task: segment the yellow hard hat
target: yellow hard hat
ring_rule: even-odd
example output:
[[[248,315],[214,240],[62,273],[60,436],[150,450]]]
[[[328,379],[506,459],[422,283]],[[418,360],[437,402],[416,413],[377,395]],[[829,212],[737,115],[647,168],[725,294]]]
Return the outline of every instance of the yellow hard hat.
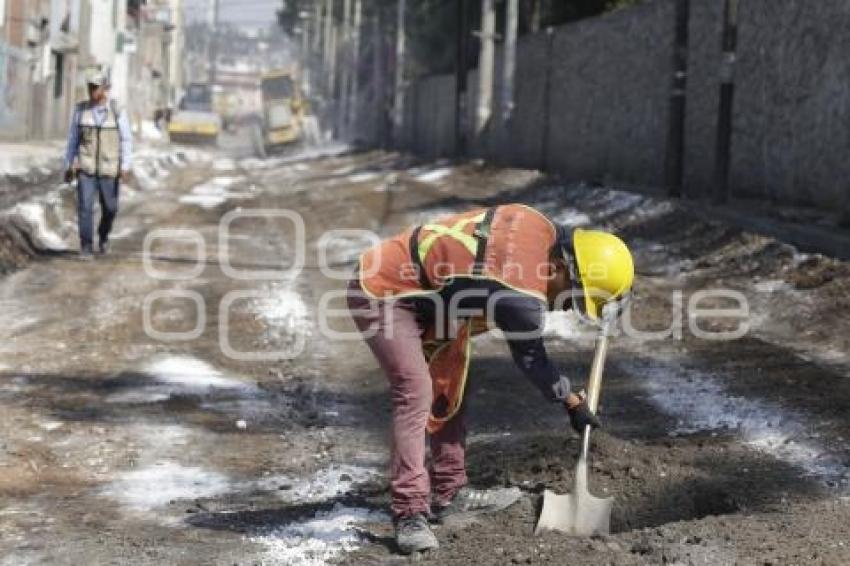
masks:
[[[603,231],[576,229],[572,231],[571,248],[566,255],[571,255],[570,269],[574,287],[579,290],[582,300],[573,301],[580,313],[586,316],[593,321],[597,321],[606,303],[625,298],[630,291],[634,280],[634,265],[632,255],[625,243],[615,235]]]

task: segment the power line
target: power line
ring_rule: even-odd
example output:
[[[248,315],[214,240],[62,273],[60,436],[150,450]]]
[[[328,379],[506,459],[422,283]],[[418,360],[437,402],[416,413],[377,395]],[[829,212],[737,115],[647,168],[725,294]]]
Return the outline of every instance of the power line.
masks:
[[[259,7],[280,8],[283,6],[280,0],[220,0],[222,6],[239,7]],[[197,4],[187,5],[183,9],[190,11],[209,10],[209,2],[205,1]]]

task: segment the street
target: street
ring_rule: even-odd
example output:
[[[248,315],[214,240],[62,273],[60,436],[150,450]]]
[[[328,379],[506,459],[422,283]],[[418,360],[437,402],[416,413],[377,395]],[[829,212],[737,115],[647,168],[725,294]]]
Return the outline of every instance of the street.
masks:
[[[847,0],[745,2],[669,0],[0,0],[0,565],[376,565],[847,566],[850,562],[850,122],[850,15]]]
[[[386,512],[389,405],[385,379],[345,315],[339,295],[360,251],[371,245],[365,235],[344,230],[370,230],[383,237],[426,219],[477,205],[518,201],[537,207],[563,223],[612,227],[631,242],[639,268],[630,332],[612,342],[602,399],[603,430],[594,437],[591,490],[616,497],[611,536],[580,540],[532,534],[542,488],[568,493],[578,442],[561,408],[547,404],[513,366],[498,332],[476,339],[469,421],[468,471],[473,486],[519,486],[524,498],[505,512],[456,527],[436,527],[441,549],[422,557],[422,563],[686,564],[846,564],[850,559],[846,527],[850,521],[848,387],[848,264],[797,252],[789,246],[705,220],[684,204],[597,188],[562,185],[535,172],[469,163],[430,162],[383,151],[351,152],[340,146],[258,161],[238,141],[185,163],[151,189],[131,192],[123,203],[112,253],[87,264],[68,254],[39,259],[0,281],[2,366],[0,472],[0,546],[3,564],[366,564],[398,561]],[[557,363],[579,386],[587,376],[594,335],[569,315],[550,315],[546,342]],[[727,296],[691,300],[696,292],[714,288],[735,290],[749,303],[746,319],[710,313],[711,308],[730,308]],[[709,340],[694,335],[693,316],[708,333],[748,329],[736,339]],[[298,239],[291,212],[304,220],[303,270],[297,271]],[[329,337],[326,325],[349,336]]]

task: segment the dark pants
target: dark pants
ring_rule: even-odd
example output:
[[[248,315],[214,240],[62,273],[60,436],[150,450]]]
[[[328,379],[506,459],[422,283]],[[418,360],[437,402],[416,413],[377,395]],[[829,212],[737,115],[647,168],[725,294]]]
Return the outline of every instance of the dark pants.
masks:
[[[430,436],[431,470],[426,470],[426,429],[432,401],[432,384],[428,366],[422,350],[422,330],[412,305],[403,301],[372,301],[363,295],[358,280],[349,283],[348,305],[358,329],[367,335],[366,341],[389,380],[393,408],[392,427],[391,485],[392,511],[395,518],[429,512],[432,488],[436,504],[447,504],[457,491],[467,483],[465,464],[465,444],[466,430],[462,412],[448,421],[440,431]]]
[[[101,242],[106,242],[112,228],[113,222],[118,211],[118,183],[116,178],[110,177],[96,177],[81,173],[78,178],[77,190],[78,204],[78,224],[81,246],[81,250],[92,250],[93,236],[93,212],[95,195],[98,194],[101,210],[101,218],[98,227],[98,235]]]

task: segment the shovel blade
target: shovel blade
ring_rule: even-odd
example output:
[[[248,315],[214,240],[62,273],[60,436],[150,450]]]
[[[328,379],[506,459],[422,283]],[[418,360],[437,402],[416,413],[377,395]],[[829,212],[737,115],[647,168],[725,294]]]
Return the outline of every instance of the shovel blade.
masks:
[[[610,519],[613,502],[613,498],[599,498],[592,495],[587,489],[587,463],[584,458],[580,458],[577,464],[574,479],[574,488],[571,494],[559,495],[546,489],[544,493],[543,505],[538,523],[535,529],[535,535],[547,530],[557,531],[573,536],[607,535],[610,531]]]
[[[535,531],[536,536],[547,530],[560,532],[573,536],[606,535],[610,533],[610,519],[613,502],[613,498],[598,498],[585,491],[562,495],[546,490],[544,494],[543,505]]]

